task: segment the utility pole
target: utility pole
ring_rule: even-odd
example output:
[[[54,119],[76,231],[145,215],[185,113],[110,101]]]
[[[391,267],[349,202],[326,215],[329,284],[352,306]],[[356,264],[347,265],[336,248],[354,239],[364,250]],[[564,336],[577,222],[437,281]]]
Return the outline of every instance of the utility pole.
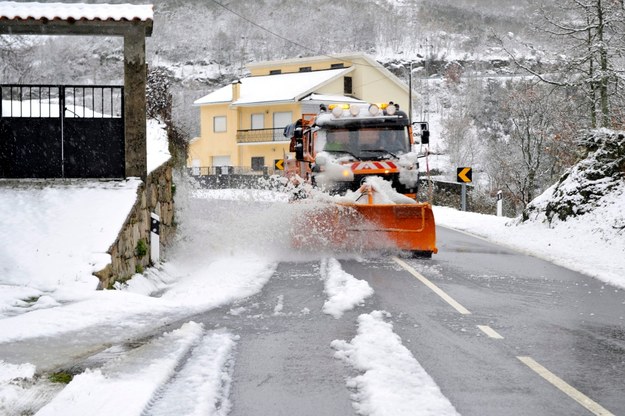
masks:
[[[425,73],[423,79],[425,84],[423,91],[423,114],[421,118],[421,121],[429,122],[430,95],[429,88],[429,59],[431,58],[432,54],[433,45],[429,43],[429,39],[425,37],[425,44],[419,45],[420,49],[423,48],[424,50],[423,57],[424,55],[424,71]]]
[[[413,62],[411,59],[410,63],[409,76],[409,114],[408,112],[410,126],[412,126],[412,118],[413,120],[412,113],[413,100],[412,97],[412,86],[413,66]]]

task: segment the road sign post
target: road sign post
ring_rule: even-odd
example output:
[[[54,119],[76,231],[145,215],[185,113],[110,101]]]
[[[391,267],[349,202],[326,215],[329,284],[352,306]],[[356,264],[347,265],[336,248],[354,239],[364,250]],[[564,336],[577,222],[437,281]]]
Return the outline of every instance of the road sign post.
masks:
[[[497,216],[501,216],[503,215],[502,202],[502,192],[500,189],[497,193]]]
[[[472,167],[458,167],[457,170],[457,182],[461,183],[461,210],[466,212],[467,208],[466,205],[467,183],[472,182]]]
[[[461,188],[461,209],[462,211],[466,211],[466,191],[467,187],[466,183],[462,183]]]

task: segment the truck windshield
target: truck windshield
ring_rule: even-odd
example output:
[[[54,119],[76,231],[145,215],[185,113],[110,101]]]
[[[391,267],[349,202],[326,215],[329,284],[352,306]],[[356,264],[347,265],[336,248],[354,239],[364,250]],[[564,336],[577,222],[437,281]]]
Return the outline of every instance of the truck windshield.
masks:
[[[406,126],[394,126],[392,127],[384,127],[349,129],[326,129],[318,131],[318,148],[328,152],[343,152],[351,154],[359,158],[385,158],[387,153],[393,156],[411,151]]]

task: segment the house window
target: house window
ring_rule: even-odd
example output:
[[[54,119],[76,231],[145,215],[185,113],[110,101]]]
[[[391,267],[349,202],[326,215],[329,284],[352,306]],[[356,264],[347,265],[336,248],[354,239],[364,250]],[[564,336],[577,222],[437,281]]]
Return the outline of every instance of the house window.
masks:
[[[251,129],[263,129],[264,127],[264,114],[262,113],[256,113],[251,115]]]
[[[213,156],[212,159],[213,169],[213,173],[219,175],[225,175],[233,172],[233,168],[234,169],[231,165],[231,161],[230,156]]]
[[[192,175],[195,176],[199,176],[201,171],[200,167],[201,165],[201,161],[198,159],[193,159],[192,162]]]
[[[277,70],[271,70],[269,71],[269,75],[275,75],[280,74],[283,72],[279,69],[275,69]]]
[[[344,68],[344,63],[334,63],[336,64],[331,64],[331,69],[337,69]]]
[[[213,131],[217,133],[220,132],[226,132],[227,130],[227,120],[226,116],[216,116],[214,117],[213,118],[213,127],[214,127]]]
[[[251,164],[252,170],[256,171],[260,171],[263,170],[264,164],[265,166],[264,157],[252,157],[251,160]]]
[[[352,79],[352,77],[344,77],[344,94],[353,94]]]
[[[273,112],[273,122],[274,134],[273,141],[279,141],[284,139],[283,128],[292,122],[292,112]]]
[[[310,72],[312,71],[312,67],[311,66],[307,66],[305,67],[301,67],[299,68],[299,72]]]

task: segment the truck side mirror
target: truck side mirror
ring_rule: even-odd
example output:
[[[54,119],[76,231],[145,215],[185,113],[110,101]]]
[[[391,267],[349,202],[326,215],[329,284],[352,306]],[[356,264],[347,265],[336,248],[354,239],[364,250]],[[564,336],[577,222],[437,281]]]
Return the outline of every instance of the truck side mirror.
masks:
[[[304,161],[304,149],[303,140],[300,134],[300,138],[293,138],[295,139],[295,143],[294,147],[295,157],[297,161]]]
[[[428,124],[427,122],[414,122],[413,125],[413,132],[417,128],[419,128],[420,132],[420,134],[414,133],[412,134],[416,136],[418,135],[421,137],[421,141],[420,139],[421,144],[429,144],[429,140],[430,134]]]

